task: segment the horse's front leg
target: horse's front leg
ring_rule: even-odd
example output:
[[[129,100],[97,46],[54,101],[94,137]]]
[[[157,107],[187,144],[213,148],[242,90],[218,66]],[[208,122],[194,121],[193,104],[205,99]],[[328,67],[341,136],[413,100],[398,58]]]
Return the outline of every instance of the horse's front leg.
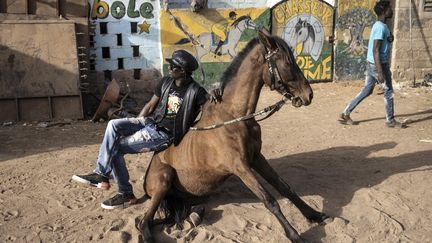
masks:
[[[227,51],[231,58],[237,57],[236,56],[237,54],[233,46],[232,49],[230,46]]]
[[[299,235],[297,231],[293,228],[285,217],[282,213],[280,207],[278,203],[275,199],[259,182],[248,166],[242,165],[235,173],[252,192],[263,202],[265,206],[272,214],[276,216],[276,217],[282,226],[284,230],[287,237],[293,242],[297,243],[301,242],[305,242]]]
[[[174,176],[174,170],[170,167],[161,163],[158,161],[153,160],[147,173],[145,184],[146,192],[151,196],[150,207],[144,216],[136,226],[136,228],[140,231],[142,238],[144,242],[154,242],[150,229],[155,214],[158,209],[160,204],[171,187]]]
[[[301,199],[291,188],[274,170],[269,164],[265,157],[261,154],[258,159],[251,163],[251,167],[259,174],[269,183],[283,196],[289,199],[301,212],[309,221],[319,223],[323,223],[325,220],[331,218],[323,213],[317,211],[312,208]]]

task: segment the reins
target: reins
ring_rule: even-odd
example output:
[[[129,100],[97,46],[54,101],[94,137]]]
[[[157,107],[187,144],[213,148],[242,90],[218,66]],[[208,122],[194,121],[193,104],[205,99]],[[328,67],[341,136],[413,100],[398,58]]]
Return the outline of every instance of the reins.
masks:
[[[263,118],[257,120],[258,122],[266,119],[272,115],[282,107],[287,101],[292,99],[293,95],[282,86],[282,80],[275,62],[272,58],[279,50],[278,48],[271,50],[265,47],[266,53],[264,53],[264,57],[267,62],[270,75],[270,89],[272,90],[276,89],[283,93],[283,98],[279,101],[274,104],[267,107],[257,112],[250,114],[228,121],[223,122],[221,123],[203,127],[190,127],[190,130],[195,131],[209,130],[217,128],[234,123],[254,118],[261,115],[266,114]]]
[[[250,114],[234,119],[224,122],[216,124],[203,127],[190,127],[190,130],[195,131],[212,130],[220,127],[238,122],[247,120],[264,114],[266,115],[262,118],[256,120],[259,122],[264,120],[268,118],[281,108],[289,99],[290,101],[292,97],[290,94],[286,93],[283,96],[282,100],[279,101],[274,104],[267,107],[257,112]]]

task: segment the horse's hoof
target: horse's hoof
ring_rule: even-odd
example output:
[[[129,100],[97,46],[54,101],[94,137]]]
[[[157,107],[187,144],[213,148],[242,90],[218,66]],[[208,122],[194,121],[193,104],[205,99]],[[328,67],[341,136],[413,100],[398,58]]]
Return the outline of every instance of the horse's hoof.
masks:
[[[196,227],[201,224],[202,220],[202,219],[198,213],[194,212],[192,212],[189,216],[189,218],[194,227]]]
[[[191,211],[192,211],[189,216],[189,219],[192,224],[196,227],[201,224],[203,217],[204,217],[205,209],[202,205],[197,205],[199,206],[194,206]]]
[[[321,225],[325,225],[333,222],[334,220],[334,218],[326,215],[323,215],[322,221],[320,223]]]

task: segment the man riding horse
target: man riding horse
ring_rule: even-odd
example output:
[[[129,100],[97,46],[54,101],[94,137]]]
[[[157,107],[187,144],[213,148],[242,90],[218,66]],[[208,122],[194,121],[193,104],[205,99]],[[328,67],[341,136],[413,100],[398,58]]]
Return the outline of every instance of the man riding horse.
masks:
[[[211,28],[212,32],[219,38],[219,41],[217,46],[214,52],[217,55],[221,55],[220,51],[219,50],[225,42],[227,38],[227,33],[228,33],[235,22],[237,18],[237,14],[233,11],[232,10],[229,14],[229,18],[228,19],[224,19],[214,24]]]
[[[171,143],[178,144],[195,120],[203,104],[208,100],[219,102],[219,92],[213,91],[209,95],[191,76],[192,72],[198,68],[198,64],[195,58],[185,50],[179,50],[172,53],[172,58],[166,59],[169,64],[169,76],[163,78],[156,87],[153,97],[144,107],[137,118],[129,118],[117,119],[109,121],[100,149],[94,172],[86,175],[73,175],[72,180],[106,190],[110,189],[109,177],[111,173],[118,184],[118,194],[102,203],[101,208],[110,209],[128,206],[137,202],[136,198],[133,193],[132,186],[129,182],[129,176],[124,158],[124,154],[154,151],[160,151],[168,147]]]

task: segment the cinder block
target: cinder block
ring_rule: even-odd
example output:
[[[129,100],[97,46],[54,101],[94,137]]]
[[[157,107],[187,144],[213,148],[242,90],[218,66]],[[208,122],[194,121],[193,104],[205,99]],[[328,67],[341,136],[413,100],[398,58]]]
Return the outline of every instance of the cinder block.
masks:
[[[115,59],[116,60],[119,58],[126,58],[133,57],[133,50],[131,47],[127,46],[122,46],[120,47],[114,47],[110,48],[111,55],[111,59]]]
[[[140,46],[140,55],[145,57],[148,60],[157,60],[161,61],[161,52],[158,50],[161,50],[159,46],[159,48],[153,47],[146,47]]]
[[[149,48],[153,49],[153,52],[155,49],[159,49],[161,48],[160,45],[159,35],[158,34],[154,34],[150,35],[147,34],[138,38],[142,38],[144,41],[144,42],[141,46],[145,48]]]
[[[101,59],[103,60],[97,60],[95,68],[97,71],[112,70],[117,70],[118,68],[118,64],[117,60],[105,60]]]
[[[159,58],[154,58],[156,59],[147,59],[147,67],[150,68],[154,68],[160,70],[162,69],[162,65],[163,61]]]
[[[144,58],[143,57],[139,58],[134,58],[130,57],[132,58],[125,58],[124,61],[124,68],[128,70],[135,69],[146,69],[148,68],[147,64],[147,60]]]
[[[104,47],[108,46],[112,47],[117,46],[117,36],[114,34],[108,34],[106,35],[96,35],[94,41],[95,39],[94,47],[98,48],[99,47]]]
[[[112,34],[123,33],[131,33],[131,25],[129,21],[111,21],[107,23],[108,33]]]
[[[127,33],[122,35],[124,45],[126,46],[139,45],[137,46],[145,45],[149,45],[150,40],[145,36],[144,35],[128,34]]]

